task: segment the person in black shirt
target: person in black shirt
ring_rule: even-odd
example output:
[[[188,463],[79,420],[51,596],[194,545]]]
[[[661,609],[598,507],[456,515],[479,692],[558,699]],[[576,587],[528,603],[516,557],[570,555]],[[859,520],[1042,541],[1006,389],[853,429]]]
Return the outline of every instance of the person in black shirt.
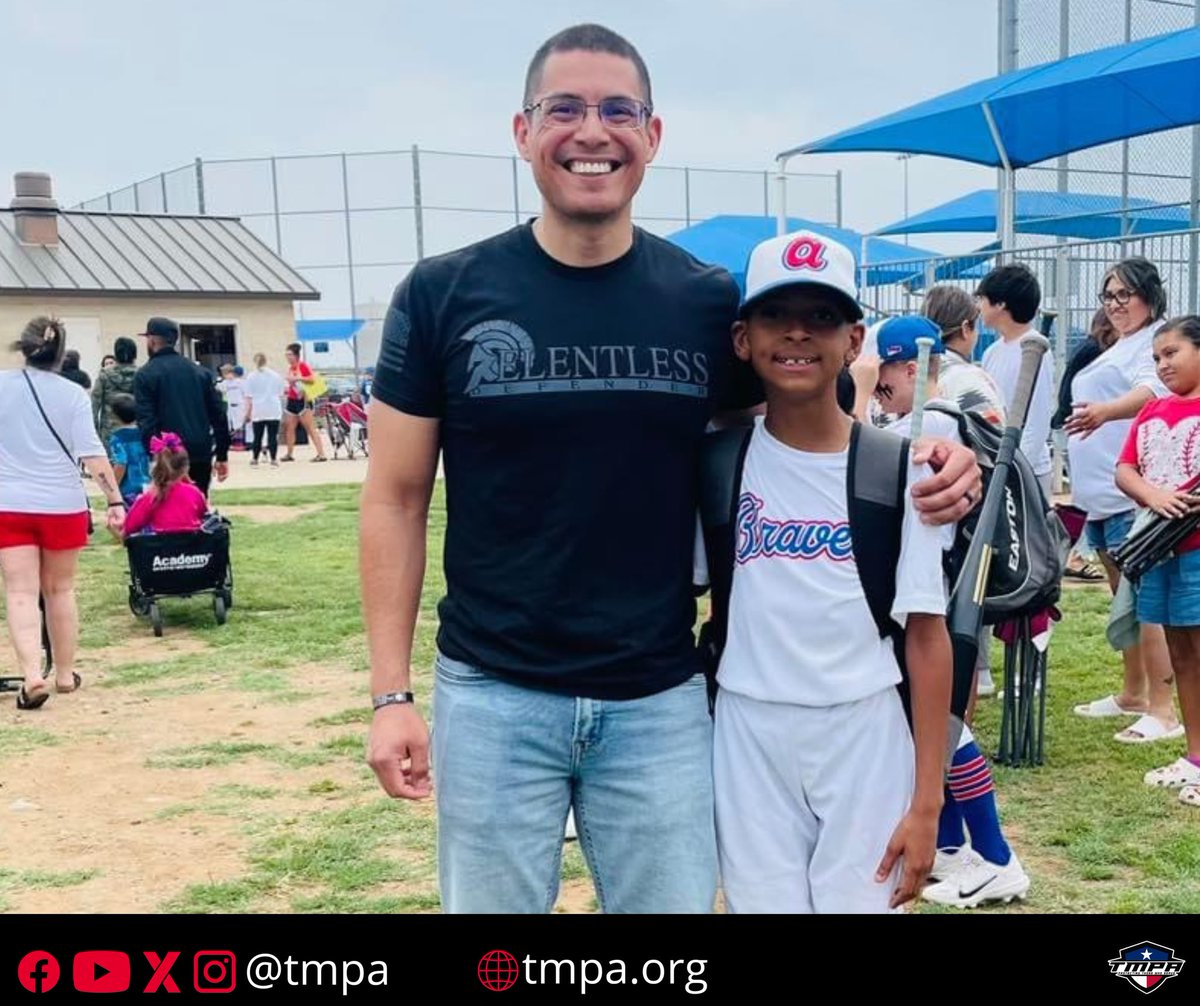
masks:
[[[528,69],[523,111],[514,116],[515,140],[544,197],[541,217],[498,236],[417,265],[397,289],[386,318],[371,402],[371,453],[361,506],[361,571],[375,710],[367,758],[389,795],[413,799],[430,795],[429,730],[412,703],[409,664],[424,571],[428,506],[441,449],[446,483],[445,597],[440,604],[433,729],[442,903],[451,912],[545,912],[555,903],[564,822],[571,807],[604,912],[707,912],[714,906],[716,875],[707,694],[692,632],[696,611],[691,589],[699,451],[706,426],[718,411],[755,405],[762,393],[733,353],[730,333],[740,297],[732,277],[631,224],[631,203],[661,138],[645,65],[628,41],[597,25],[580,25],[543,43]],[[979,479],[969,452],[942,448],[923,506],[952,521],[965,512]]]
[[[79,352],[75,350],[69,350],[64,354],[60,375],[87,390],[90,390],[92,382],[90,377],[80,366],[81,360]]]
[[[225,407],[216,389],[214,374],[178,354],[175,347],[179,337],[179,326],[171,318],[153,317],[147,323],[146,332],[149,361],[136,372],[133,385],[138,424],[145,448],[149,449],[151,437],[167,432],[177,432],[187,447],[191,479],[206,496],[215,469],[218,481],[224,481],[228,473],[227,461],[230,439]]]

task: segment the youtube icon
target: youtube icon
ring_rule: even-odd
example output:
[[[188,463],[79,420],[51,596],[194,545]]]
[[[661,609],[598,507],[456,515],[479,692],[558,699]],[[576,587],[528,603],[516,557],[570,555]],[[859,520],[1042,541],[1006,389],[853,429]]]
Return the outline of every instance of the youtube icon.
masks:
[[[128,955],[120,951],[104,950],[92,950],[76,953],[73,962],[73,982],[76,990],[87,993],[117,993],[127,991],[130,986],[130,961]]]

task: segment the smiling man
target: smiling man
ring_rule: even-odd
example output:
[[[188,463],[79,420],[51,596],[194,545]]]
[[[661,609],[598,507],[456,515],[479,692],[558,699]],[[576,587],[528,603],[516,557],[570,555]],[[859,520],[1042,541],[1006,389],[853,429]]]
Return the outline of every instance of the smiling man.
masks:
[[[429,730],[411,698],[410,661],[425,568],[426,524],[440,447],[446,479],[445,596],[440,603],[434,694],[433,775],[437,785],[439,875],[444,909],[455,912],[546,912],[555,904],[564,821],[572,806],[601,907],[608,912],[709,912],[717,887],[711,772],[711,727],[704,679],[692,636],[695,608],[690,588],[700,443],[714,412],[751,405],[760,395],[732,353],[730,334],[739,292],[728,274],[633,226],[630,206],[662,137],[644,61],[628,41],[598,25],[579,25],[548,39],[531,60],[513,137],[544,198],[537,220],[459,251],[421,262],[399,286],[388,313],[371,403],[372,449],[361,511],[361,569],[375,711],[367,757],[388,794],[415,800],[430,795]],[[955,520],[977,475],[968,457],[946,465],[924,505]]]

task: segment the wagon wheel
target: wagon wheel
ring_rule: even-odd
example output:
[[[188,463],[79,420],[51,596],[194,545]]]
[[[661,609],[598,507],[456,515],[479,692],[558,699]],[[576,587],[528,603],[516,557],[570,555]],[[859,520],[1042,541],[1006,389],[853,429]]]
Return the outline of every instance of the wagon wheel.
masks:
[[[214,596],[213,606],[215,618],[218,625],[222,625],[226,624],[227,618],[225,601],[221,592],[217,592]]]

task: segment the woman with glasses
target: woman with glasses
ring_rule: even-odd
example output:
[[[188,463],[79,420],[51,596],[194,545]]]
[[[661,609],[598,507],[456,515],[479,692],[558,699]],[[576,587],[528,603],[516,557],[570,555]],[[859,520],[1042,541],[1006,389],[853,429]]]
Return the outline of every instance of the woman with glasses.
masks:
[[[1116,487],[1115,468],[1134,417],[1149,400],[1168,393],[1157,377],[1151,342],[1167,310],[1166,294],[1157,268],[1143,257],[1132,257],[1117,263],[1104,275],[1099,300],[1117,336],[1112,345],[1076,374],[1071,383],[1072,412],[1063,425],[1067,435],[1074,504],[1087,512],[1086,536],[1089,545],[1099,553],[1114,593],[1120,574],[1109,555],[1127,536],[1134,519],[1135,503]],[[1173,708],[1169,654],[1161,627],[1143,624],[1139,643],[1123,651],[1124,681],[1122,692],[1074,707],[1078,715],[1091,718],[1138,716],[1134,723],[1114,736],[1123,743],[1143,743],[1182,736],[1183,730]]]

